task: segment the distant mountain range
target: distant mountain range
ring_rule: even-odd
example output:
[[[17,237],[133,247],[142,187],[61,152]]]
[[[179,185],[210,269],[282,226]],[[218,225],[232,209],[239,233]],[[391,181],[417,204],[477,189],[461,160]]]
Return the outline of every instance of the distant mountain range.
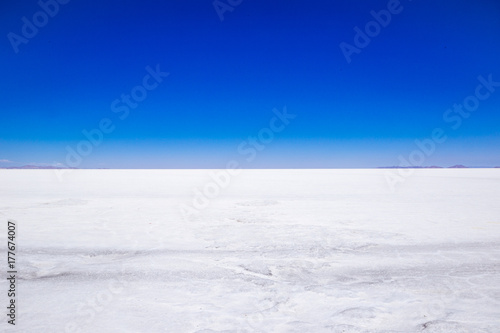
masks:
[[[379,169],[430,169],[451,168],[459,169],[464,168],[500,168],[500,166],[490,167],[469,167],[462,165],[454,165],[449,167],[435,166],[390,166],[376,167]],[[24,165],[25,166],[7,167],[0,167],[0,169],[77,169],[79,168],[69,167],[46,166]],[[109,169],[107,168],[94,168],[97,169]]]
[[[27,165],[23,165],[25,166],[11,167],[0,167],[0,169],[78,169],[76,168],[63,167],[49,166],[43,166]]]
[[[426,169],[445,168],[500,168],[500,166],[490,167],[469,167],[462,165],[455,165],[447,167],[437,166],[395,166],[377,167],[380,169],[410,169],[408,168],[417,169]]]

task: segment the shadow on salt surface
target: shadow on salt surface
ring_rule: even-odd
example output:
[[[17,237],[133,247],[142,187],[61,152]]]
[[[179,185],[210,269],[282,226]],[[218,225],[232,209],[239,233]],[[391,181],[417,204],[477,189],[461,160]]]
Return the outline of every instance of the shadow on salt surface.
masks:
[[[335,322],[346,323],[355,323],[362,326],[370,326],[372,327],[380,325],[383,321],[389,319],[391,314],[386,311],[383,311],[374,307],[356,307],[343,310],[333,315],[332,318]]]
[[[53,206],[67,206],[86,205],[88,202],[88,200],[79,199],[67,198],[69,199],[64,199],[50,202],[46,202],[42,203],[42,205]]]
[[[483,330],[477,327],[471,327],[471,326],[452,321],[435,320],[431,321],[425,323],[421,325],[421,331],[427,333],[446,333],[450,332],[457,333],[487,333],[488,331]]]
[[[235,204],[239,206],[253,207],[268,206],[274,205],[277,205],[279,202],[275,200],[253,200],[251,201],[239,202]]]
[[[18,265],[18,273],[17,278],[20,280],[27,281],[44,279],[61,278],[68,278],[77,274],[71,271],[71,267],[64,263],[54,260],[42,260],[39,259],[35,260],[25,260]]]
[[[19,269],[18,276],[19,280],[31,280],[55,278],[85,278],[85,275],[92,275],[92,272],[100,272],[114,264],[116,271],[116,264],[120,263],[129,258],[136,256],[138,252],[132,251],[114,251],[108,250],[96,251],[57,249],[48,249],[25,249],[20,253],[25,259],[18,264]]]
[[[256,218],[241,216],[243,217],[233,218],[227,218],[225,219],[229,222],[233,222],[245,224],[267,224],[272,222],[272,221],[268,219]]]
[[[234,224],[223,224],[216,226],[203,226],[196,230],[195,236],[212,245],[210,247],[243,251],[260,250],[264,253],[280,251],[291,251],[297,253],[307,252],[316,257],[328,256],[331,252],[335,252],[367,250],[372,246],[392,240],[404,240],[405,236],[398,233],[353,229],[339,229],[320,226],[294,225],[285,224],[281,225],[246,223],[244,217],[235,219]]]

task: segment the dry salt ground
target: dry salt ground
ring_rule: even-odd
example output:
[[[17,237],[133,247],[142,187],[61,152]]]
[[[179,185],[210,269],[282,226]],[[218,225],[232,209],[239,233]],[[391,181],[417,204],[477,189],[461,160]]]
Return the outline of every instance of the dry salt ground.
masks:
[[[449,169],[417,170],[391,193],[384,176],[387,170],[362,170],[244,170],[199,213],[183,217],[178,207],[193,203],[193,190],[210,182],[209,170],[72,170],[64,174],[60,182],[55,170],[0,170],[0,242],[3,255],[2,274],[6,274],[7,219],[17,221],[17,314],[15,327],[7,324],[7,279],[1,279],[0,288],[3,312],[0,331],[7,332],[413,332],[500,332],[500,169]]]

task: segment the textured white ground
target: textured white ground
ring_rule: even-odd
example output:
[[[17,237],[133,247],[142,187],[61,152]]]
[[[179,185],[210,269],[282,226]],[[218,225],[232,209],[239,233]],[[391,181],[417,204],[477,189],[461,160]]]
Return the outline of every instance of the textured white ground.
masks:
[[[7,282],[3,277],[0,284],[2,319],[0,331],[29,332],[500,332],[500,169],[418,170],[391,193],[384,177],[385,170],[246,170],[231,179],[231,184],[210,202],[209,208],[187,218],[180,214],[179,205],[192,203],[194,188],[202,188],[210,179],[208,170],[76,170],[64,175],[61,183],[53,170],[0,170],[0,244],[3,260],[1,272],[5,276],[7,219],[16,220],[18,225],[18,323],[14,328],[6,323]]]

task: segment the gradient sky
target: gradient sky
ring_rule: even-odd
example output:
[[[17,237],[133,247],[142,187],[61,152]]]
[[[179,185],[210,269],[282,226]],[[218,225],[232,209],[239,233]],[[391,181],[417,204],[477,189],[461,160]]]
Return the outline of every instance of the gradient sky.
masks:
[[[475,93],[479,75],[500,83],[500,2],[496,0],[471,1],[467,0],[447,1],[402,0],[391,21],[347,62],[339,45],[343,42],[354,45],[355,27],[364,30],[367,23],[374,20],[370,12],[388,9],[388,1],[302,1],[220,0],[225,4],[238,4],[224,13],[221,20],[211,0],[133,1],[72,1],[60,5],[57,13],[31,37],[13,48],[12,33],[22,37],[23,18],[44,20],[37,1],[2,1],[0,15],[3,38],[1,43],[0,166],[32,164],[45,165],[73,165],[82,168],[224,168],[228,160],[236,160],[244,168],[357,168],[398,165],[400,156],[407,158],[418,148],[413,140],[427,140],[435,128],[441,128],[447,136],[422,163],[426,165],[500,166],[500,87],[496,87],[461,124],[442,118],[446,111]],[[122,119],[113,102],[143,83],[147,66],[154,67],[170,74]],[[265,132],[274,116],[273,108],[282,111],[284,106],[295,118],[251,156],[249,138]],[[89,142],[81,131],[97,129],[102,119],[109,119],[114,129],[95,145]],[[92,151],[76,162],[67,152],[90,144]]]

